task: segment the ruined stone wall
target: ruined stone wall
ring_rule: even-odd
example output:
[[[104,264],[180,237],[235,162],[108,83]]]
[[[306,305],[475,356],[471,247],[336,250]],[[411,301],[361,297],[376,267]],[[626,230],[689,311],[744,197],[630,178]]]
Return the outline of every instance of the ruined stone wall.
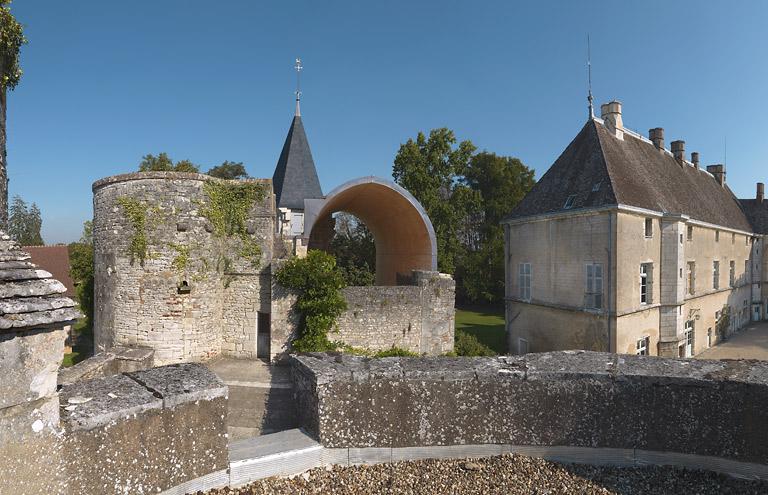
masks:
[[[404,447],[459,445],[565,446],[622,449],[691,454],[768,465],[768,435],[764,415],[768,405],[768,362],[683,360],[576,351],[493,358],[396,358],[370,359],[353,356],[304,355],[293,358],[294,384],[301,424],[327,448]]]
[[[400,347],[414,352],[435,355],[442,354],[453,350],[455,323],[455,282],[451,279],[433,272],[415,272],[414,286],[384,286],[348,287],[343,291],[349,307],[338,320],[338,339],[349,345],[376,350]],[[335,339],[337,335],[331,335],[331,340]]]
[[[65,431],[62,454],[67,475],[66,493],[156,493],[211,473],[225,473],[228,466],[226,419],[227,387],[210,371],[198,364],[179,364],[81,382],[63,388],[61,392],[62,403],[78,403],[73,410],[62,412],[62,425]]]
[[[328,335],[330,340],[365,349],[380,350],[399,347],[413,352],[440,355],[453,350],[455,325],[455,283],[451,277],[435,272],[413,271],[412,285],[394,286],[372,286],[348,287],[342,290],[349,308],[337,319],[338,331]],[[296,335],[300,319],[293,307],[297,296],[273,281],[271,307],[272,329],[271,341],[273,359],[283,357],[289,348],[289,343]],[[276,261],[272,269],[276,271],[280,268]]]
[[[113,494],[156,493],[202,476],[227,478],[228,456],[226,431],[227,387],[211,372],[200,364],[180,364],[78,382],[63,387],[54,400],[41,406],[32,402],[23,405],[29,412],[22,419],[32,422],[49,407],[51,417],[55,414],[56,424],[34,429],[20,423],[7,430],[7,417],[0,416],[0,494],[48,495]]]
[[[6,484],[14,480],[23,480],[26,493],[58,493],[57,488],[65,476],[61,467],[59,446],[59,397],[56,390],[57,371],[63,356],[65,333],[63,329],[40,329],[6,333],[0,333],[0,494],[23,492],[9,490]]]
[[[274,203],[270,180],[257,180],[268,189],[264,200],[251,209],[247,224],[248,234],[259,241],[262,253],[258,269],[237,254],[238,246],[230,246],[215,235],[212,223],[201,214],[201,208],[208,200],[204,188],[205,181],[226,182],[203,175],[167,172],[129,174],[102,179],[94,184],[95,309],[94,330],[97,351],[117,346],[141,346],[155,349],[155,364],[204,360],[223,353],[235,357],[251,357],[255,351],[255,313],[262,304],[261,282],[271,261],[274,224]],[[135,226],[121,202],[125,197],[144,205],[146,221],[147,258],[143,261],[132,259],[130,246],[136,235]],[[177,289],[184,281],[192,288],[188,294]]]

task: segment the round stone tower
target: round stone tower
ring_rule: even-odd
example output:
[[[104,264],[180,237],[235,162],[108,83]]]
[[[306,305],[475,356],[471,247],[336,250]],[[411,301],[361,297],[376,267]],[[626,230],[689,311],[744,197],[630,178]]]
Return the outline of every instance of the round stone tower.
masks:
[[[275,229],[274,197],[270,180],[226,181],[199,174],[168,172],[143,172],[108,177],[94,183],[94,226],[95,301],[94,330],[96,352],[118,346],[141,346],[155,349],[155,364],[204,360],[220,354],[249,359],[257,356],[256,340],[258,312],[270,312],[270,267]]]

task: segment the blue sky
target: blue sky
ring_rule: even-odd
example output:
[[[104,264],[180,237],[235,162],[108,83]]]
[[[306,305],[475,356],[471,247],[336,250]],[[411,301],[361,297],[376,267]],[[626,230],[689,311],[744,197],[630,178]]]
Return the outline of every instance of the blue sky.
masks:
[[[727,182],[741,198],[754,196],[754,182],[768,180],[768,123],[767,4],[760,2],[599,2],[307,1],[282,2],[173,0],[97,1],[16,0],[12,6],[30,41],[22,50],[23,80],[9,96],[8,125],[10,192],[39,205],[44,215],[43,236],[48,244],[78,239],[83,221],[92,217],[91,183],[99,178],[135,170],[142,154],[166,151],[175,159],[188,158],[206,169],[225,160],[243,161],[252,176],[271,177],[292,116],[295,79],[293,60],[299,55],[304,61],[302,114],[324,191],[362,174],[391,177],[391,163],[400,143],[422,130],[446,126],[483,149],[520,158],[541,176],[586,121],[586,34],[592,38],[593,88],[597,104],[616,98],[624,103],[624,125],[645,134],[650,127],[665,127],[667,142],[684,138],[688,152],[700,151],[703,164],[723,162],[727,136]]]

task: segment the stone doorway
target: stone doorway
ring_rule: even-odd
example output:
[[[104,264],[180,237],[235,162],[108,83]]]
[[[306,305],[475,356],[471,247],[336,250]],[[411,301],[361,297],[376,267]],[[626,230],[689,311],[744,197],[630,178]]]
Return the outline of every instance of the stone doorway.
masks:
[[[270,313],[258,312],[257,319],[257,358],[269,360],[270,359],[271,325],[271,317]]]

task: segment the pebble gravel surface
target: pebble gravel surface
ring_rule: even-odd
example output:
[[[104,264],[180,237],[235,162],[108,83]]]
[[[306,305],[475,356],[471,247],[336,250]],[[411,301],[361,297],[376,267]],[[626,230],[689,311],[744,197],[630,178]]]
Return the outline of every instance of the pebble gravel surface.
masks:
[[[208,495],[315,494],[361,495],[366,494],[527,494],[619,494],[623,495],[640,494],[768,494],[768,482],[741,480],[709,472],[685,470],[663,467],[621,468],[563,464],[517,455],[505,455],[480,459],[410,461],[386,464],[325,468],[318,468],[290,478],[270,478],[239,488],[227,488],[209,491]]]

